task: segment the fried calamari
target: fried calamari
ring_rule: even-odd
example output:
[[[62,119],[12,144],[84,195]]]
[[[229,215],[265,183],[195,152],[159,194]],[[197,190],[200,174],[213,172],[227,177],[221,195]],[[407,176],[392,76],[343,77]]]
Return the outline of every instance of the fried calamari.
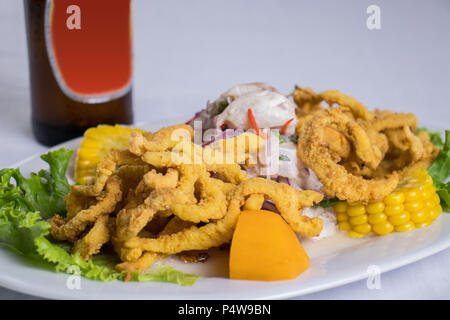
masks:
[[[322,190],[329,197],[336,197],[342,200],[359,201],[380,200],[395,189],[399,180],[407,173],[414,169],[423,169],[430,165],[437,154],[437,149],[431,144],[428,134],[424,132],[415,133],[417,126],[417,118],[411,113],[396,113],[389,111],[379,111],[371,112],[360,103],[353,98],[343,94],[336,90],[329,90],[318,94],[311,90],[298,87],[292,96],[298,107],[297,114],[299,118],[296,129],[298,137],[298,156],[315,172],[323,186]],[[330,107],[326,109],[322,105],[325,101]]]
[[[160,260],[171,254],[178,254],[185,261],[200,261],[208,256],[207,250],[230,242],[240,213],[245,208],[261,208],[266,198],[275,203],[281,215],[297,233],[307,236],[317,236],[322,228],[322,219],[303,216],[301,210],[321,201],[322,194],[312,191],[299,191],[285,184],[258,178],[248,178],[237,162],[246,163],[257,156],[253,154],[264,147],[264,141],[256,135],[247,133],[203,147],[192,142],[192,127],[179,124],[153,133],[131,133],[129,151],[111,151],[98,165],[96,180],[90,185],[72,186],[71,192],[65,198],[68,211],[66,219],[56,215],[51,221],[51,235],[58,240],[66,240],[74,243],[74,251],[86,260],[98,253],[104,244],[110,243],[122,262],[115,267],[119,271],[126,271],[128,281],[134,271],[142,272],[150,267],[155,261]],[[238,148],[244,153],[239,156]]]

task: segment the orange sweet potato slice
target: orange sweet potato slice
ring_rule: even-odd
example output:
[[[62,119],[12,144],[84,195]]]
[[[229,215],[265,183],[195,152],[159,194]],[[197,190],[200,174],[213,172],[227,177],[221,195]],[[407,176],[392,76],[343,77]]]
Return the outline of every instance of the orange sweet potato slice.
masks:
[[[248,210],[241,213],[232,239],[229,262],[229,275],[231,279],[268,281],[285,280],[293,279],[308,269],[310,263],[309,258],[294,232],[280,215],[269,211],[261,210]]]

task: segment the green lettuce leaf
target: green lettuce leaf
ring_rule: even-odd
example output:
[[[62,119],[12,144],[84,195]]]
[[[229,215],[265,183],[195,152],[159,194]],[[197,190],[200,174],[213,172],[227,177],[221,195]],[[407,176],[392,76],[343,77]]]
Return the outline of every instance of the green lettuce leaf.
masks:
[[[37,253],[35,243],[36,239],[42,238],[49,233],[50,223],[43,221],[38,212],[23,212],[12,206],[7,206],[0,208],[0,242],[12,249],[25,256],[36,257]]]
[[[51,218],[55,213],[64,214],[66,210],[63,198],[70,190],[65,174],[72,151],[64,149],[60,149],[48,153],[40,157],[51,166],[48,170],[42,170],[37,174],[31,174],[30,178],[24,178],[18,169],[0,169],[0,243],[26,257],[45,263],[50,266],[57,272],[63,272],[68,273],[79,272],[79,275],[92,280],[105,281],[123,280],[126,272],[117,272],[114,267],[117,262],[117,255],[100,253],[89,261],[85,261],[77,254],[70,254],[72,244],[53,242],[48,239],[50,224],[42,218]],[[135,281],[159,281],[177,283],[183,285],[192,285],[199,277],[178,271],[170,267],[162,267],[151,274],[134,276]]]
[[[113,268],[94,263],[93,259],[85,261],[77,254],[70,254],[59,246],[52,243],[44,237],[39,237],[35,242],[37,250],[41,257],[52,264],[57,272],[63,272],[70,273],[77,269],[80,273],[78,274],[89,279],[100,281],[111,281],[124,278],[124,274],[116,272]]]
[[[330,207],[339,202],[341,202],[342,201],[336,198],[331,198],[329,199],[325,199],[323,200],[319,203],[313,206],[313,207],[317,208],[318,207],[326,208]]]
[[[416,129],[416,132],[425,131],[427,132],[430,137],[430,140],[436,147],[441,148],[443,147],[443,143],[440,131],[433,131],[426,128],[421,127]]]
[[[428,169],[428,174],[432,177],[434,185],[435,185],[436,191],[439,196],[441,201],[441,205],[444,211],[450,212],[450,182],[447,182],[447,180],[450,175],[450,130],[445,130],[445,140],[443,144],[441,140],[440,150],[439,154]]]
[[[160,265],[152,269],[151,273],[145,273],[141,274],[137,272],[132,273],[131,281],[135,281],[144,282],[153,281],[173,283],[185,286],[191,286],[201,277],[191,274],[182,272],[170,266],[164,265]]]
[[[441,201],[441,205],[443,209],[443,211],[450,212],[450,183],[445,183],[447,184],[443,185],[439,188],[436,191],[439,196]]]
[[[24,178],[18,170],[13,171],[12,177],[14,178],[18,187],[23,191],[24,199],[33,210],[39,211],[42,217],[49,218],[56,214],[65,215],[66,209],[63,197],[70,191],[70,187],[66,177],[66,170],[73,150],[69,150],[63,148],[50,152],[41,156],[41,159],[48,163],[50,170],[41,170],[38,174],[32,173],[29,178]]]
[[[445,142],[437,157],[429,168],[428,171],[434,182],[439,185],[444,183],[450,174],[450,130],[446,130],[445,135]]]

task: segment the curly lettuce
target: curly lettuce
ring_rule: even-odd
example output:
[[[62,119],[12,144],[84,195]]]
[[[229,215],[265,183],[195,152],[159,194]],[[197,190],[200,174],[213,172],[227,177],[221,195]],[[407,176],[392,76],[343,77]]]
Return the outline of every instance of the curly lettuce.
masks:
[[[444,211],[450,212],[450,182],[447,181],[450,174],[450,130],[445,130],[445,140],[439,153],[437,157],[429,168],[428,171],[430,175],[433,179],[437,194],[438,194],[441,200],[441,204]]]
[[[56,213],[65,215],[66,210],[63,198],[69,191],[70,187],[65,174],[72,151],[64,149],[48,152],[40,158],[49,164],[49,170],[42,170],[37,174],[33,174],[28,178],[23,177],[18,169],[6,169],[0,170],[0,243],[26,257],[47,263],[57,272],[71,273],[74,269],[80,271],[80,275],[86,278],[99,281],[124,280],[125,272],[117,272],[114,268],[115,263],[110,263],[113,255],[101,254],[88,261],[84,261],[79,255],[70,253],[71,245],[54,241],[49,236],[50,223],[44,220],[50,218]],[[137,275],[133,276],[133,281],[161,281],[175,283],[183,285],[192,285],[199,277],[164,266],[144,275]]]
[[[422,128],[417,128],[416,132],[425,131],[427,132],[430,138],[430,142],[434,144],[437,148],[441,149],[442,148],[444,144],[441,136],[441,132],[439,131],[433,131],[426,128],[420,127]]]
[[[428,169],[428,174],[432,177],[433,181],[436,191],[439,196],[441,201],[441,205],[444,211],[450,212],[450,182],[447,181],[450,174],[450,130],[445,130],[445,138],[443,142],[440,132],[435,132],[422,128],[418,130],[426,130],[429,135],[430,135],[431,141],[436,147],[440,149],[439,154]]]

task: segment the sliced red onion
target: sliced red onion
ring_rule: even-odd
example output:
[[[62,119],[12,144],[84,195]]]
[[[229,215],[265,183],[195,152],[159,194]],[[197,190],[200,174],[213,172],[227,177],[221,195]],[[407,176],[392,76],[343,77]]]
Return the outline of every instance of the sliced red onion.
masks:
[[[280,183],[284,183],[290,185],[291,185],[288,178],[286,177],[278,176],[276,179],[276,181]]]
[[[207,110],[205,109],[203,109],[201,110],[196,113],[195,114],[193,117],[186,122],[184,123],[188,125],[189,125],[196,119],[205,111]]]
[[[227,182],[227,180],[224,176],[219,173],[212,173],[214,174],[210,177],[221,180],[222,181]]]
[[[272,200],[264,200],[264,202],[262,206],[262,209],[265,210],[277,213],[279,213],[279,212],[274,203]]]
[[[215,141],[216,141],[215,137],[211,137],[213,138],[209,141],[202,144],[202,147],[205,147],[211,144]]]
[[[307,178],[308,176],[309,178],[310,174],[309,168],[304,168],[303,167],[302,172]]]

